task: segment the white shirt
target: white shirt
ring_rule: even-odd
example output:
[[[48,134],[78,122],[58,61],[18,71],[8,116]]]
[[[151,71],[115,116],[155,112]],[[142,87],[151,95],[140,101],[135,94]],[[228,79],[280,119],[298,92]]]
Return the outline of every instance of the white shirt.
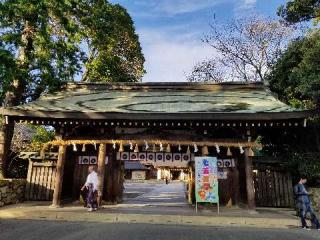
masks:
[[[93,185],[93,189],[96,190],[98,190],[98,176],[96,172],[94,171],[88,175],[86,180],[85,185],[86,186],[88,187],[90,183],[91,184]]]

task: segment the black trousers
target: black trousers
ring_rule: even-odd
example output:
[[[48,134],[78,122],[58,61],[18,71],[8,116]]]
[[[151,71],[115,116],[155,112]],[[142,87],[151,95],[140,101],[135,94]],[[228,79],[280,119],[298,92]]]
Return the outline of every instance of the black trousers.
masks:
[[[87,203],[88,189],[86,188],[83,189],[85,190],[82,190],[81,189],[80,194],[84,202],[84,207],[87,207]]]

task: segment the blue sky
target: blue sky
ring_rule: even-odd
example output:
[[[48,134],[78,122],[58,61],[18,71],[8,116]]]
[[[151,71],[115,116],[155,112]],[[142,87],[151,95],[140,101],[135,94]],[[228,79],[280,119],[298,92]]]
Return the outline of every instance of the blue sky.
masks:
[[[215,21],[222,22],[236,18],[240,18],[252,14],[259,14],[269,17],[276,17],[276,11],[278,6],[285,3],[285,0],[111,0],[112,3],[118,3],[125,7],[133,18],[146,60],[145,67],[147,72],[143,79],[144,82],[186,81],[186,74],[190,73],[194,65],[198,62],[214,56],[214,53],[210,47],[201,42],[202,35],[209,31],[209,23],[213,21],[215,15]]]

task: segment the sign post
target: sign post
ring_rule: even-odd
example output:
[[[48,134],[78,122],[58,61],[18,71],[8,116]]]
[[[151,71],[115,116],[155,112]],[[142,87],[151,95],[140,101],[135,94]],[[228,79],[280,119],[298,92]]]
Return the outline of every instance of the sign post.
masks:
[[[195,157],[195,184],[196,206],[196,213],[198,208],[197,206],[198,202],[205,202],[216,203],[217,205],[218,215],[219,213],[219,206],[218,183],[218,179],[217,158],[215,157]]]

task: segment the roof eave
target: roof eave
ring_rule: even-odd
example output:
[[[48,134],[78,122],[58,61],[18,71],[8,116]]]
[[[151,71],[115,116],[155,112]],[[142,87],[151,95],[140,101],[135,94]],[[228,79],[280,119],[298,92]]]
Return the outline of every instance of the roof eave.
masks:
[[[263,112],[251,113],[207,112],[188,112],[168,113],[132,112],[128,113],[110,112],[72,112],[50,111],[34,111],[10,109],[2,109],[2,115],[15,119],[25,119],[29,118],[48,119],[52,119],[97,120],[188,120],[221,121],[226,120],[237,121],[250,120],[254,121],[259,120],[263,121],[276,120],[303,119],[309,118],[318,115],[318,112],[314,110],[309,110],[286,112]]]

